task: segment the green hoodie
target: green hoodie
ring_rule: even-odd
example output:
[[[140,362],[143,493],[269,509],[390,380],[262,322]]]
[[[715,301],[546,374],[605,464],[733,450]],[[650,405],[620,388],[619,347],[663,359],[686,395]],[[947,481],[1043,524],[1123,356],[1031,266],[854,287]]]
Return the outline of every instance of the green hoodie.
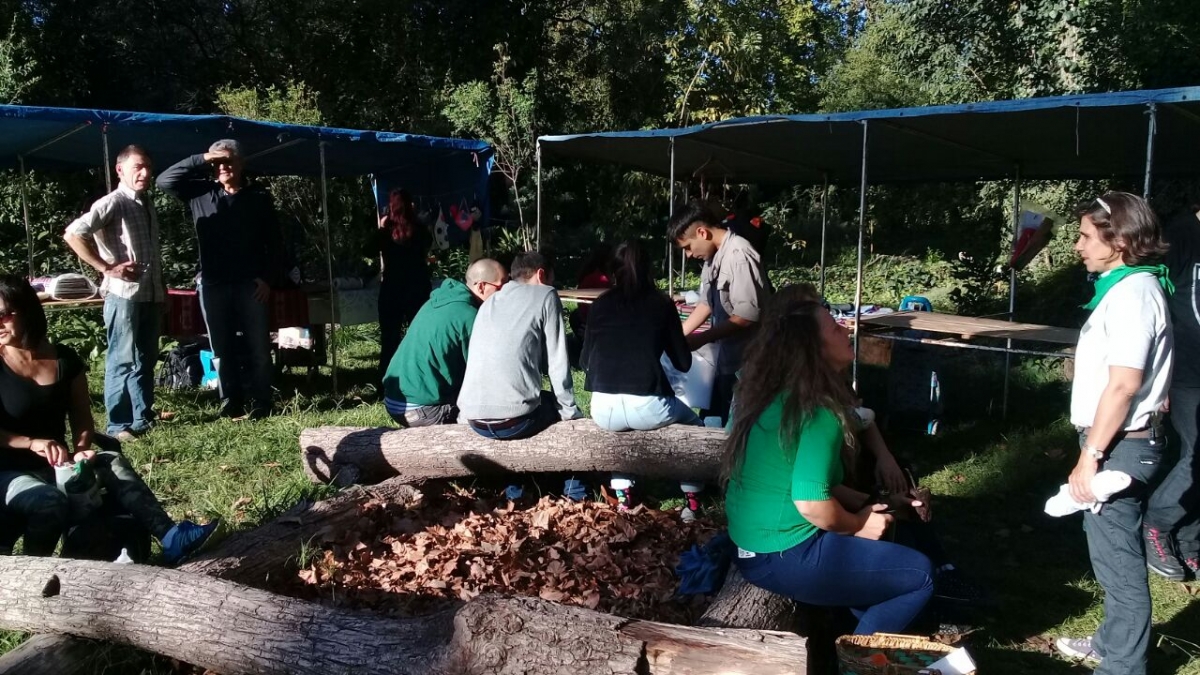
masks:
[[[386,403],[405,403],[422,406],[429,405],[452,404],[456,402],[466,369],[468,346],[477,311],[475,298],[461,281],[447,279],[432,292],[429,299],[417,313],[390,363],[383,380]]]

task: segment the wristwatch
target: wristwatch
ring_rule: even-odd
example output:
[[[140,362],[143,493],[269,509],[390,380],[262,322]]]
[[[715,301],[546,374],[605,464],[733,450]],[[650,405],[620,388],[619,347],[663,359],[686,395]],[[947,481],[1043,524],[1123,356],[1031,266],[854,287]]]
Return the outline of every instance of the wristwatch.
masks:
[[[1100,460],[1104,459],[1105,455],[1102,450],[1093,446],[1089,444],[1083,448],[1084,452],[1093,459]]]

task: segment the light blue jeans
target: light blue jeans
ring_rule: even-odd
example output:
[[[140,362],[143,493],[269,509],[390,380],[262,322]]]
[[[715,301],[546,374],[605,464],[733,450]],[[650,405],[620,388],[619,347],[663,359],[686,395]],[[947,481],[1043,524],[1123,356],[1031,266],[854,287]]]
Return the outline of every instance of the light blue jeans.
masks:
[[[104,397],[108,420],[107,433],[114,436],[123,431],[141,432],[148,429],[153,420],[154,387],[153,374],[158,355],[158,345],[163,307],[161,303],[132,301],[109,294],[104,302],[104,319],[108,344],[106,357]]]
[[[606,430],[615,432],[635,430],[643,431],[656,429],[672,424],[701,425],[701,420],[695,412],[676,397],[643,396],[594,392],[591,399],[591,414],[597,425]]]

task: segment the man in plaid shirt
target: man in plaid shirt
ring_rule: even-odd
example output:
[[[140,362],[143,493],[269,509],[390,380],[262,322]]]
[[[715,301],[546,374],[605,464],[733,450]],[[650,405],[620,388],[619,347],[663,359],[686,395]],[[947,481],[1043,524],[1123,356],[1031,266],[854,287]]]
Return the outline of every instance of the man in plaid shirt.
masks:
[[[151,184],[152,165],[148,154],[140,146],[130,145],[118,153],[115,169],[120,180],[117,189],[95,202],[89,210],[66,228],[65,240],[82,261],[96,269],[103,277],[101,289],[105,296],[104,315],[108,344],[105,372],[105,404],[108,418],[107,433],[127,442],[148,430],[154,419],[153,371],[157,356],[165,289],[162,277],[157,218],[147,190]]]

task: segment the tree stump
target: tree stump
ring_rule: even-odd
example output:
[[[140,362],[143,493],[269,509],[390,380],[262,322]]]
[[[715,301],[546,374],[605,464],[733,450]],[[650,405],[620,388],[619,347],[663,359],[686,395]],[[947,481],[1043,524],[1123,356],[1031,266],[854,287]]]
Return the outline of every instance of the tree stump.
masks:
[[[337,485],[372,484],[398,475],[404,482],[475,475],[502,475],[506,473],[616,471],[651,477],[704,481],[714,479],[719,472],[721,450],[725,439],[724,430],[674,424],[654,431],[609,432],[599,428],[592,420],[583,419],[557,423],[528,439],[500,441],[480,437],[466,425],[447,425],[405,429],[322,427],[306,429],[300,435],[301,460],[307,474],[316,482],[331,482]]]

